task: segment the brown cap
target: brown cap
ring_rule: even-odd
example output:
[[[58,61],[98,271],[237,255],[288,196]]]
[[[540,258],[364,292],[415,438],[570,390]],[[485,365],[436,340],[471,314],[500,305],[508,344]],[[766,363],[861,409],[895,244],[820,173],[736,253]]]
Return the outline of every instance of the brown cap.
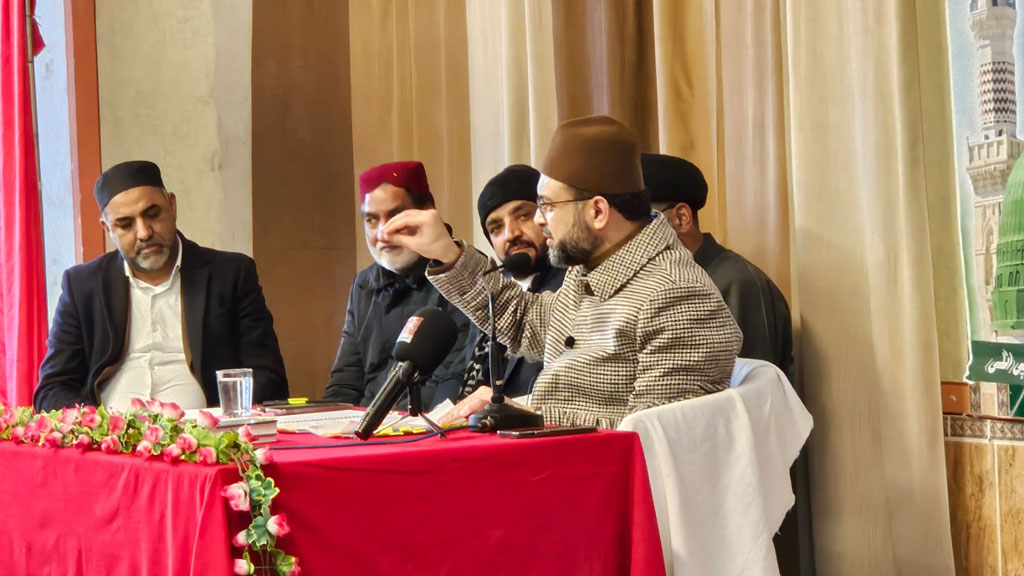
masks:
[[[641,192],[644,188],[640,158],[640,148],[638,139],[625,125],[608,116],[597,115],[568,120],[559,125],[555,132],[543,162],[541,172],[548,177],[568,185],[602,195],[609,195]]]

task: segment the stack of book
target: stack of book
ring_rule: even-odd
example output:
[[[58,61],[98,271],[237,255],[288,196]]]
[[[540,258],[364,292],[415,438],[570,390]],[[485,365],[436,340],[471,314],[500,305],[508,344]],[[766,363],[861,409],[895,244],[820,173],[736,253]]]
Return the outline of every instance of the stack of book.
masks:
[[[278,419],[272,416],[258,416],[253,415],[249,416],[234,418],[228,418],[222,417],[215,431],[220,432],[231,430],[237,431],[247,424],[255,436],[252,442],[254,445],[270,443],[276,440]]]

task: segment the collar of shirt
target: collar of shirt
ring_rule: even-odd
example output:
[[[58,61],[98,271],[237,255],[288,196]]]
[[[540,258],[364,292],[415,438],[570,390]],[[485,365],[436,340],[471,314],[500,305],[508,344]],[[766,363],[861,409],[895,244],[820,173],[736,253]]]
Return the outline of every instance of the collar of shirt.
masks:
[[[674,232],[662,213],[657,213],[652,221],[630,240],[596,268],[586,273],[581,266],[578,281],[589,285],[596,296],[605,301],[611,297],[657,254],[679,242]]]
[[[133,289],[138,289],[151,290],[155,293],[159,293],[168,289],[180,273],[180,269],[182,260],[182,247],[180,239],[176,237],[177,253],[176,262],[171,274],[166,281],[158,285],[153,286],[140,281],[134,276],[126,259],[123,259],[124,270],[130,284]]]
[[[370,284],[370,288],[375,290],[402,283],[415,290],[423,286],[427,281],[425,274],[427,263],[426,259],[420,257],[416,262],[409,270],[407,275],[401,276],[377,264],[377,273],[373,275]]]
[[[701,245],[693,255],[694,259],[698,265],[705,269],[721,254],[726,250],[715,239],[711,233],[702,233],[703,239]]]

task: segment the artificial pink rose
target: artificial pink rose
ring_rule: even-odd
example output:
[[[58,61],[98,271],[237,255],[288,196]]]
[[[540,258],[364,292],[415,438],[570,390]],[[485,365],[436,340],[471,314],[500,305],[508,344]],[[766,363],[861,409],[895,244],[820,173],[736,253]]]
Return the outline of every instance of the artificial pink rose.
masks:
[[[176,442],[176,446],[185,452],[190,452],[196,450],[198,446],[198,442],[191,434],[184,433],[179,435]]]
[[[135,416],[136,420],[144,424],[148,424],[152,422],[151,418],[148,416],[144,414],[139,414]]]
[[[281,514],[271,516],[266,525],[268,532],[276,537],[282,537],[286,535],[290,532],[290,527],[287,522],[285,515]]]
[[[25,433],[25,428],[21,426],[14,426],[11,431],[11,441],[17,442],[23,440]]]
[[[197,460],[199,463],[208,465],[217,464],[217,455],[215,450],[211,447],[203,447],[198,449],[197,454]]]
[[[273,462],[273,457],[271,451],[267,448],[262,448],[255,450],[255,457],[258,464],[262,466],[269,464]]]
[[[100,448],[104,453],[111,454],[119,453],[121,449],[121,442],[116,436],[107,436],[102,439],[100,443]]]
[[[59,423],[66,425],[73,425],[80,415],[80,408],[76,406],[74,407],[66,407],[62,409],[59,419]]]
[[[208,411],[200,410],[198,413],[197,422],[200,426],[206,429],[211,430],[215,429],[219,423],[219,418]]]
[[[178,404],[171,402],[161,404],[161,409],[160,411],[163,416],[172,420],[178,421],[185,416],[185,412]]]
[[[238,435],[238,439],[242,442],[252,443],[252,440],[255,439],[255,435],[253,432],[251,427],[247,424],[239,428]]]
[[[0,424],[4,424],[8,426],[13,426],[17,420],[16,410],[12,407],[4,407],[2,410],[2,414],[0,414]]]
[[[74,447],[82,450],[86,450],[90,449],[93,445],[93,440],[90,435],[84,434],[80,434],[74,443]]]
[[[43,445],[46,447],[60,447],[63,441],[63,434],[58,431],[53,431],[45,435],[43,439]]]
[[[41,437],[46,435],[54,430],[54,425],[52,421],[48,418],[44,416],[40,416],[35,422],[36,426],[35,431],[37,431]]]
[[[141,457],[148,457],[152,456],[152,445],[150,442],[143,440],[136,447],[135,451],[135,455]]]
[[[110,413],[108,420],[108,434],[115,435],[121,434],[124,430],[126,425],[126,419],[118,413]]]
[[[61,424],[58,429],[61,434],[66,434],[72,430],[73,428],[73,424],[67,423],[63,424]]]
[[[236,547],[241,548],[246,548],[248,545],[246,534],[247,530],[244,530],[237,533],[232,540],[232,544]]]
[[[162,402],[155,398],[151,398],[145,402],[145,405],[148,410],[153,412],[160,413],[162,406]]]
[[[228,499],[229,506],[232,510],[239,511],[248,511],[250,507],[249,498],[248,486],[246,482],[237,482],[225,487],[222,491],[222,496]]]
[[[243,559],[235,559],[233,565],[233,574],[240,576],[246,576],[250,574],[250,564],[247,560]]]
[[[138,412],[148,409],[145,403],[142,399],[137,397],[132,397],[130,403],[130,411],[134,412]]]
[[[288,573],[287,576],[299,576],[301,572],[298,562],[298,558],[297,560],[296,558],[292,568]]]
[[[144,432],[144,439],[152,444],[158,444],[163,438],[164,431],[161,427],[148,424]]]
[[[101,424],[101,419],[97,412],[95,407],[91,406],[86,406],[81,409],[80,421],[82,426],[91,429],[97,428]]]
[[[176,461],[180,459],[183,453],[182,449],[176,445],[171,445],[166,447],[163,451],[163,456],[166,462],[172,462]]]

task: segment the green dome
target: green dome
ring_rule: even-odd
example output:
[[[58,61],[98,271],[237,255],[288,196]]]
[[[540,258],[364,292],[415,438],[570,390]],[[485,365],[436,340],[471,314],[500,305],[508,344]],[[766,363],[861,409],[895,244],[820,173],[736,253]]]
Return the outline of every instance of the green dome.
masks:
[[[996,331],[1005,332],[1024,331],[1024,284],[1021,279],[1024,274],[1024,162],[1017,161],[1014,165],[1008,180],[1002,206],[999,227],[995,281],[992,296],[994,320],[993,326]]]

